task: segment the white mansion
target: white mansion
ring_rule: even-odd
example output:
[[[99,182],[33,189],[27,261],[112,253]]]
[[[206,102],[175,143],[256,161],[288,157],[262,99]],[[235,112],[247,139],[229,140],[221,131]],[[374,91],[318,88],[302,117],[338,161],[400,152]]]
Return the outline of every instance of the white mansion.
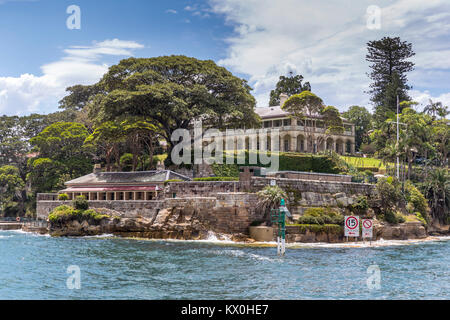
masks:
[[[234,136],[237,140],[238,149],[256,150],[275,150],[274,146],[271,142],[271,136],[270,132],[277,128],[279,135],[279,145],[275,149],[284,152],[299,152],[314,153],[329,150],[333,150],[340,154],[351,154],[355,153],[355,125],[343,118],[344,130],[342,134],[328,134],[320,117],[313,118],[297,123],[296,119],[292,118],[288,112],[282,110],[280,105],[271,107],[259,107],[255,108],[255,112],[259,115],[262,121],[262,128],[267,134],[262,135],[249,134],[247,130],[240,132],[236,131]],[[205,135],[203,140],[206,145],[215,140],[223,140],[215,137],[211,140],[212,136]],[[280,98],[281,106],[287,100],[288,96],[281,93]],[[307,128],[302,125],[306,122]],[[243,145],[245,140],[245,146]]]

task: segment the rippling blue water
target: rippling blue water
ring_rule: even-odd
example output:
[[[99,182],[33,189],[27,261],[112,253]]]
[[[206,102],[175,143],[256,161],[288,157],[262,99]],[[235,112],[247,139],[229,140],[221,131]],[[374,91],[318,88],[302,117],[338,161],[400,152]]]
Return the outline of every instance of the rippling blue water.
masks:
[[[276,257],[276,248],[260,248],[199,242],[174,242],[95,238],[53,238],[11,231],[1,231],[0,236],[0,299],[450,299],[450,241],[436,241],[400,246],[361,248],[319,247],[288,249],[286,258]],[[81,290],[67,290],[66,281],[69,276],[66,272],[69,265],[78,265],[81,270]],[[381,290],[370,290],[366,283],[368,277],[367,268],[371,265],[378,265],[381,271]]]

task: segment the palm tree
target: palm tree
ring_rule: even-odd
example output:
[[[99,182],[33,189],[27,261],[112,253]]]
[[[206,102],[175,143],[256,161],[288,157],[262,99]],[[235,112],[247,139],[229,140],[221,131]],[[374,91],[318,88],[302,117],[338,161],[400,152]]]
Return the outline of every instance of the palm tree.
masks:
[[[436,118],[436,116],[443,108],[442,102],[433,102],[432,99],[429,99],[429,103],[424,109],[424,113],[428,114],[428,115],[432,116],[433,122]]]
[[[262,190],[258,192],[257,191],[257,195],[260,200],[258,203],[259,208],[264,211],[264,216],[263,220],[268,220],[268,215],[272,209],[279,207],[282,199],[287,199],[287,195],[285,191],[278,186],[267,186]]]
[[[438,110],[437,114],[438,112],[438,114],[441,118],[442,119],[446,118],[446,116],[450,114],[449,107],[447,106],[443,106]]]
[[[450,176],[446,168],[437,168],[431,172],[428,178],[425,182],[424,187],[424,193],[429,201],[432,217],[437,220],[441,223],[446,224],[450,223]]]

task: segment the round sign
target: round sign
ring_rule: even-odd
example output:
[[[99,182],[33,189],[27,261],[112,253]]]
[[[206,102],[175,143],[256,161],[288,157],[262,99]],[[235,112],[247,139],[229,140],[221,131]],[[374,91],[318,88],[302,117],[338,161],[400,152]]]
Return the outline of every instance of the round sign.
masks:
[[[348,228],[352,230],[357,228],[359,223],[358,224],[358,219],[352,216],[351,216],[349,217],[348,217],[345,223],[347,227]]]
[[[370,220],[365,220],[363,223],[363,227],[367,229],[370,229],[372,226],[372,221]]]

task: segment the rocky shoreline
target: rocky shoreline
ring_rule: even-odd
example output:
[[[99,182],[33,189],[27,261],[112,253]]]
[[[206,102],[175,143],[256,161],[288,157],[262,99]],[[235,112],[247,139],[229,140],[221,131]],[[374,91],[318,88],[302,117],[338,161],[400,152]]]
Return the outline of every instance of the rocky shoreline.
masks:
[[[96,236],[104,234],[111,234],[115,236],[124,237],[152,239],[196,240],[207,240],[210,236],[212,229],[207,221],[202,220],[195,211],[185,211],[174,209],[164,209],[151,219],[142,217],[134,218],[120,217],[120,213],[109,209],[101,209],[100,212],[109,216],[98,221],[89,220],[79,221],[75,219],[62,222],[49,222],[48,232],[51,236],[66,237],[73,237]],[[425,239],[431,235],[445,235],[449,233],[434,227],[432,234],[419,222],[407,222],[395,225],[391,225],[385,222],[376,221],[374,225],[374,240],[400,240]],[[298,226],[287,226],[286,233],[286,243],[341,243],[356,240],[344,238],[343,232],[329,231],[316,231]],[[222,240],[250,243],[255,242],[248,234],[240,233],[235,233],[222,236]]]

